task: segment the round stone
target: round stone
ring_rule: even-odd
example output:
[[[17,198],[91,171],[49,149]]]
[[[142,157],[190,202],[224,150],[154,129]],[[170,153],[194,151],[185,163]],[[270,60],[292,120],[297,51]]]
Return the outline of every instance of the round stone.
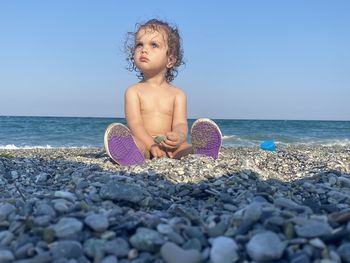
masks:
[[[108,218],[105,215],[101,214],[91,214],[86,217],[84,222],[92,229],[97,232],[102,232],[106,230],[109,226]]]
[[[116,256],[112,255],[108,256],[102,259],[101,263],[118,263],[118,260]]]
[[[105,250],[108,254],[112,254],[118,257],[123,257],[127,256],[130,249],[129,244],[127,241],[122,238],[115,238],[115,239],[108,241],[105,244]]]
[[[85,254],[92,258],[99,257],[103,256],[104,250],[105,252],[105,247],[106,241],[102,239],[101,239],[92,238],[85,241],[83,246]]]
[[[160,252],[162,257],[166,263],[179,263],[177,262],[186,263],[199,263],[201,260],[201,256],[199,252],[200,251],[194,250],[196,249],[185,250],[178,246],[174,243],[170,242],[166,242],[161,248]]]
[[[343,244],[339,247],[338,247],[337,251],[341,258],[344,262],[349,263],[350,261],[350,243],[345,243]]]
[[[63,241],[58,241],[51,244],[50,246],[50,250],[54,259],[59,259],[63,257],[70,259],[73,258],[78,258],[83,255],[83,251],[82,246],[79,242],[71,240],[61,240]]]
[[[167,224],[158,224],[157,227],[157,231],[162,234],[168,234],[173,232],[173,231],[172,227]]]
[[[146,190],[137,185],[119,182],[118,184],[110,183],[111,184],[106,184],[102,186],[99,193],[101,198],[103,199],[121,201],[127,201],[133,203],[138,203],[145,199],[145,197],[150,195]]]
[[[157,251],[162,244],[164,244],[165,241],[161,234],[156,231],[155,230],[142,227],[139,227],[136,232],[130,239],[130,243],[137,249],[146,251],[153,252]]]
[[[58,238],[62,238],[67,237],[81,231],[82,227],[83,227],[83,223],[78,220],[74,218],[72,218],[66,217],[59,220],[59,222],[55,225],[54,225],[53,229],[55,233],[55,234]]]
[[[11,204],[7,203],[0,203],[0,221],[5,220],[6,220],[8,215],[13,212],[16,208],[16,207]]]
[[[3,263],[12,262],[14,260],[14,256],[12,252],[8,250],[0,250],[0,262],[5,262]]]
[[[275,233],[270,231],[265,231],[267,232],[260,233],[253,236],[246,246],[247,251],[249,255],[253,260],[258,261],[264,261],[275,260],[280,259],[284,251],[285,245]]]
[[[56,191],[54,194],[55,197],[63,198],[71,201],[75,201],[76,200],[76,196],[72,193],[67,191]]]
[[[237,250],[238,248],[236,242],[232,239],[227,237],[221,236],[214,239],[210,253],[210,258],[213,263],[229,263],[236,262],[238,259]]]
[[[332,232],[332,228],[327,224],[329,223],[319,222],[309,222],[300,226],[295,226],[295,230],[298,236],[307,238],[311,238],[323,236],[331,233]]]
[[[5,230],[0,232],[0,243],[1,245],[5,245],[5,246],[9,245],[14,238],[15,237],[13,233],[11,231]]]

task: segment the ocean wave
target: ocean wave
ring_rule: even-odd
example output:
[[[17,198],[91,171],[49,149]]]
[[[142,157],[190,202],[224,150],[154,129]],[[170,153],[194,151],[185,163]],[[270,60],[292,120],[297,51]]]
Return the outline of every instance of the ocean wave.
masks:
[[[92,146],[61,146],[55,147],[50,145],[42,146],[41,145],[31,146],[26,145],[24,146],[17,146],[13,144],[9,144],[7,145],[0,145],[0,149],[10,150],[23,149],[63,149],[61,148],[66,149],[64,148],[71,149],[88,148],[95,148]]]
[[[326,139],[304,138],[294,138],[292,139],[281,140],[279,139],[271,139],[278,145],[285,145],[283,146],[292,145],[316,146],[350,146],[350,139]],[[242,138],[238,136],[232,135],[223,136],[223,145],[229,147],[255,147],[260,145],[264,140],[253,138]]]
[[[329,139],[331,140],[314,141],[299,143],[300,144],[308,146],[350,146],[350,140],[348,139],[341,140],[333,139],[334,140]]]
[[[277,145],[281,145],[285,146],[292,145],[300,145],[313,147],[318,146],[324,146],[328,147],[335,146],[341,146],[343,147],[350,146],[350,139],[310,139],[300,138],[292,141],[280,140],[273,140]],[[0,145],[0,149],[10,150],[23,149],[69,149],[90,148],[103,147],[101,144],[100,146],[86,145],[81,146],[75,145],[64,145],[54,146],[49,144],[45,145],[22,145],[9,144],[5,145]],[[249,138],[242,138],[235,135],[225,135],[222,139],[222,145],[226,147],[259,147],[264,140]]]
[[[16,149],[46,149],[55,148],[51,146],[50,145],[42,146],[26,146],[28,145],[24,146],[17,146],[13,144],[9,144],[7,145],[0,145],[0,149],[5,149],[9,150]]]
[[[232,139],[233,138],[237,138],[237,136],[235,135],[223,135],[222,138],[224,140]]]

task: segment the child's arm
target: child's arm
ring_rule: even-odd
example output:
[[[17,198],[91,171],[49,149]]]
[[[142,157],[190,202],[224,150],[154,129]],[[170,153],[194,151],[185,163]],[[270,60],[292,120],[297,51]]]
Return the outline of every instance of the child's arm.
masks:
[[[167,133],[166,136],[167,137],[165,141],[163,141],[162,145],[167,148],[171,149],[175,149],[179,147],[182,143],[186,141],[187,137],[188,128],[187,123],[187,102],[186,95],[182,90],[178,90],[178,92],[175,99],[174,108],[172,128],[172,131]]]
[[[160,150],[159,146],[155,145],[153,138],[149,135],[144,127],[140,111],[140,103],[137,92],[133,87],[126,89],[125,96],[125,114],[128,125],[133,135],[143,142],[146,146],[147,150],[151,152],[153,156],[158,157],[162,157],[166,155],[165,152]]]

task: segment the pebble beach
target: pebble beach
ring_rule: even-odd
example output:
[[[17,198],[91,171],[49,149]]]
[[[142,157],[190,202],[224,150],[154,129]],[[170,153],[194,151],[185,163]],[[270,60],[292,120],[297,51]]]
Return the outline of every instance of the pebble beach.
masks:
[[[110,263],[145,262],[188,263],[205,262],[220,263],[243,262],[292,262],[296,263],[319,262],[350,262],[350,146],[320,146],[314,147],[281,145],[276,152],[263,151],[258,148],[222,148],[217,160],[197,155],[189,155],[180,160],[168,159],[153,159],[140,166],[122,167],[112,162],[102,148],[70,148],[0,150],[0,262],[37,263],[53,262],[57,263],[94,262]]]

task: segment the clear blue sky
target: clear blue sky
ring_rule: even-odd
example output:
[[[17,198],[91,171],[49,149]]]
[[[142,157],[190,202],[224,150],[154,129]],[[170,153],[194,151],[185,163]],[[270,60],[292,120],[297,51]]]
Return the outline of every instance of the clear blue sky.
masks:
[[[343,0],[309,0],[202,1],[179,0],[175,1],[147,1],[31,0],[0,0],[0,115],[123,117],[123,96],[125,88],[138,81],[135,74],[125,70],[126,62],[122,49],[126,32],[134,29],[135,23],[142,22],[154,17],[175,23],[179,28],[183,38],[186,66],[181,69],[174,83],[188,94],[188,112],[190,118],[203,117],[237,119],[311,119],[350,120],[350,1]]]

